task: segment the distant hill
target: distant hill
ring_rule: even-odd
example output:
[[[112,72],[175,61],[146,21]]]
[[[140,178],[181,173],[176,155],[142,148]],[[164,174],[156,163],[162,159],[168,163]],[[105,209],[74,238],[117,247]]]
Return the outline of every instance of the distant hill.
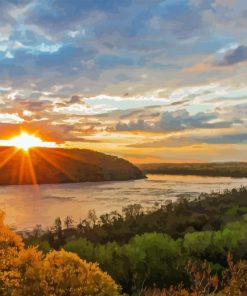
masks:
[[[164,174],[185,175],[189,175],[212,176],[218,176],[241,177],[247,177],[247,162],[216,162],[214,163],[154,163],[138,165],[142,172],[146,174]]]
[[[109,181],[118,181],[139,179],[144,177],[143,173],[135,166],[126,160],[94,151],[77,149],[49,148],[33,148],[26,152],[22,150],[18,150],[13,147],[0,147],[0,185],[32,184],[35,183],[39,184],[50,183],[84,182]]]

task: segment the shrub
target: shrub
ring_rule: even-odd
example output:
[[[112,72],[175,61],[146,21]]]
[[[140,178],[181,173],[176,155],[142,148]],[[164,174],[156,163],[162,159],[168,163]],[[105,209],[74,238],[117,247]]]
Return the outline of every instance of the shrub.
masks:
[[[52,296],[63,296],[67,295],[76,296],[107,296],[109,295],[116,296],[120,295],[119,288],[108,274],[101,271],[97,264],[87,262],[81,259],[77,255],[64,251],[53,251],[45,255],[34,247],[26,248],[24,246],[21,237],[10,230],[3,222],[4,214],[0,211],[0,295],[7,296],[25,296],[29,295]]]

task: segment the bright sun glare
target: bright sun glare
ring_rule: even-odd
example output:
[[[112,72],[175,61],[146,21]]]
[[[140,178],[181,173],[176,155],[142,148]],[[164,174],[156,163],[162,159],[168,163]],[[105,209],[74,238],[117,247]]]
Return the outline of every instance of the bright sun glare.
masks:
[[[22,132],[20,135],[16,136],[9,140],[9,142],[11,145],[23,150],[28,151],[30,148],[35,147],[54,147],[55,145],[55,143],[51,142],[45,142],[40,139],[40,138],[33,135],[31,135],[25,132]]]

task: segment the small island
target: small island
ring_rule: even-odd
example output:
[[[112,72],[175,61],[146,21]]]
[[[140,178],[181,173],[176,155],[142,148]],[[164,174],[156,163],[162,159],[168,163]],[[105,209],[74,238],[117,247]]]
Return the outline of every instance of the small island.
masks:
[[[0,147],[0,185],[12,185],[35,184],[55,184],[62,183],[85,182],[118,181],[135,180],[145,178],[140,169],[124,159],[90,150],[82,149],[49,148],[41,147],[33,147],[27,151],[13,147]]]

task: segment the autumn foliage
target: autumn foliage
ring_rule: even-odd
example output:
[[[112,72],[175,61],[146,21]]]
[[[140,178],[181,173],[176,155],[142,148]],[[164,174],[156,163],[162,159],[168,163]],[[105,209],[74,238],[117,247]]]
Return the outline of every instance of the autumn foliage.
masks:
[[[182,284],[176,287],[171,287],[168,289],[158,290],[160,289],[150,289],[144,292],[144,296],[247,296],[247,261],[241,261],[234,263],[231,255],[228,255],[228,268],[222,272],[220,276],[212,273],[211,267],[209,263],[205,261],[196,263],[191,261],[188,262],[186,270],[189,276],[190,280],[190,288],[184,288]]]
[[[93,263],[89,263],[81,259],[77,255],[63,251],[52,251],[45,255],[34,247],[25,248],[21,238],[2,223],[4,219],[4,214],[0,211],[0,295],[6,296],[10,295],[17,296],[29,296],[33,295],[48,296],[61,296],[65,295],[78,296],[76,295],[84,296],[107,296],[109,295],[116,296],[120,295],[119,288],[108,274],[101,271],[97,264]]]

